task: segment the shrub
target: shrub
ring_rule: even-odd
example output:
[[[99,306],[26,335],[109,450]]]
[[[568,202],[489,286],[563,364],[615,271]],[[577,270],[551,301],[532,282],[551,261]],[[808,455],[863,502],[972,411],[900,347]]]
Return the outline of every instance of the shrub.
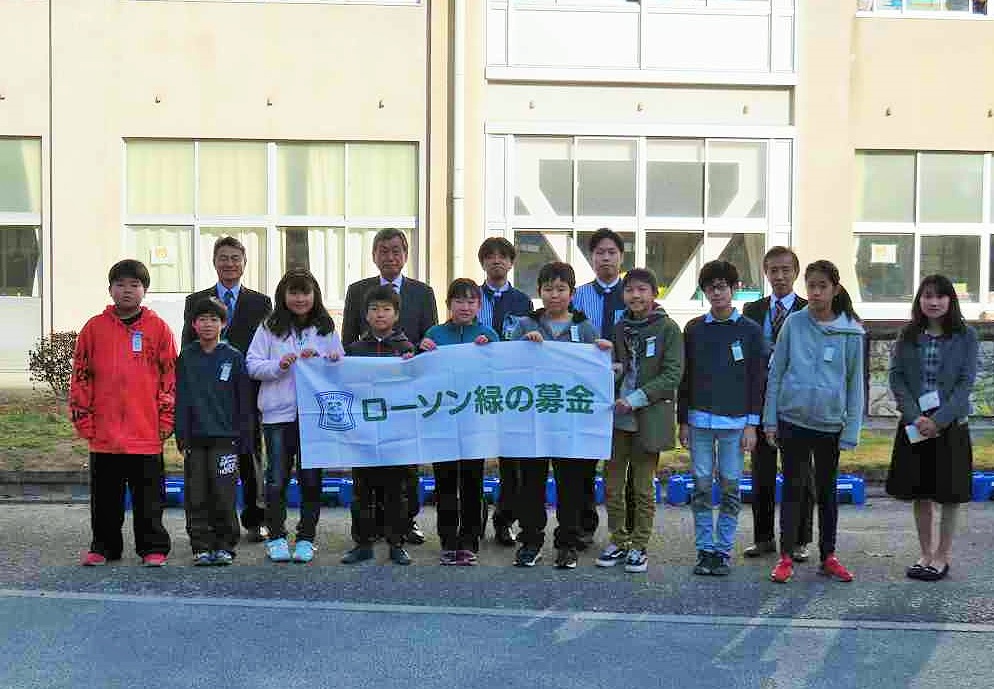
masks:
[[[36,348],[28,351],[28,365],[31,381],[48,385],[57,398],[64,401],[68,399],[68,395],[73,363],[73,356],[77,338],[77,332],[55,332],[48,336],[43,336],[38,340]]]

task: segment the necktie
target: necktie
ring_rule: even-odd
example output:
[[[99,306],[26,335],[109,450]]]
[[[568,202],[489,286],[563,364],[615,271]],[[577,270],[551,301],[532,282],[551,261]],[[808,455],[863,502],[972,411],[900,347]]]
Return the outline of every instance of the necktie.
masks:
[[[780,330],[787,315],[787,311],[781,300],[776,300],[774,310],[774,314],[771,322],[771,326],[773,341],[776,342]]]
[[[602,305],[601,328],[600,336],[604,339],[613,340],[614,332],[616,305],[616,298],[612,295],[613,287],[603,287],[599,282],[594,282],[595,291],[602,296]]]
[[[227,310],[228,324],[233,320],[235,305],[235,299],[232,290],[227,290],[224,295],[223,299]]]

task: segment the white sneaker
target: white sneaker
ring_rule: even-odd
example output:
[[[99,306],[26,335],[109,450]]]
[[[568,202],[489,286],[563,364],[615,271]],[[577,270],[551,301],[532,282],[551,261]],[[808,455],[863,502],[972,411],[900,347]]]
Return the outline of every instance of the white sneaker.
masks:
[[[612,567],[625,560],[628,555],[628,551],[619,547],[613,543],[609,543],[607,547],[600,554],[595,562],[596,566],[603,567]]]

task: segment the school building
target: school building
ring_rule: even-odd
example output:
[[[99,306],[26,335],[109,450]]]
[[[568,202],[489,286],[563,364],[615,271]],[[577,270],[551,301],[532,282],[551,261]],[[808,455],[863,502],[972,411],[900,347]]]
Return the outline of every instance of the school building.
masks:
[[[235,234],[248,246],[247,286],[271,293],[285,267],[305,264],[320,278],[331,308],[339,310],[347,283],[373,273],[369,241],[379,227],[401,227],[413,244],[407,272],[443,290],[453,276],[481,276],[475,251],[485,235],[504,235],[519,248],[514,282],[532,293],[538,266],[556,257],[575,264],[580,280],[592,279],[584,241],[596,227],[611,226],[627,239],[626,263],[656,270],[663,304],[681,322],[705,308],[694,281],[702,262],[721,256],[738,264],[743,277],[738,299],[754,298],[764,289],[761,256],[772,244],[793,244],[804,262],[827,257],[838,264],[863,316],[872,319],[905,318],[920,275],[939,271],[954,279],[970,319],[993,311],[994,10],[975,0],[2,0],[0,15],[0,371],[23,376],[27,350],[41,333],[75,329],[107,303],[106,268],[122,257],[140,258],[153,272],[147,303],[179,330],[184,295],[214,283],[210,246],[219,235]]]

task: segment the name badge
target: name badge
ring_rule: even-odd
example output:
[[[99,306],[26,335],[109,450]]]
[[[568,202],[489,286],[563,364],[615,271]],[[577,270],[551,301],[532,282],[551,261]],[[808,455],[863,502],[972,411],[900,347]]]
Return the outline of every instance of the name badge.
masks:
[[[938,408],[940,405],[940,400],[938,391],[931,391],[920,396],[918,401],[920,409],[923,413]]]
[[[738,362],[744,359],[741,342],[740,341],[736,341],[731,344],[731,351],[734,361]]]
[[[131,348],[132,352],[137,353],[142,352],[143,346],[143,335],[141,331],[137,331],[132,333],[131,342]]]
[[[656,344],[657,336],[652,336],[646,339],[645,356],[648,358],[656,356]]]
[[[227,382],[229,380],[232,368],[231,362],[225,362],[220,369],[219,380],[223,382]]]
[[[924,441],[926,438],[922,436],[914,423],[905,425],[905,430],[910,443],[915,444]]]
[[[580,333],[578,325],[570,325],[570,336],[571,342],[577,343],[580,342]]]
[[[832,362],[834,359],[835,350],[834,346],[826,345],[823,351],[823,361],[828,362]]]

